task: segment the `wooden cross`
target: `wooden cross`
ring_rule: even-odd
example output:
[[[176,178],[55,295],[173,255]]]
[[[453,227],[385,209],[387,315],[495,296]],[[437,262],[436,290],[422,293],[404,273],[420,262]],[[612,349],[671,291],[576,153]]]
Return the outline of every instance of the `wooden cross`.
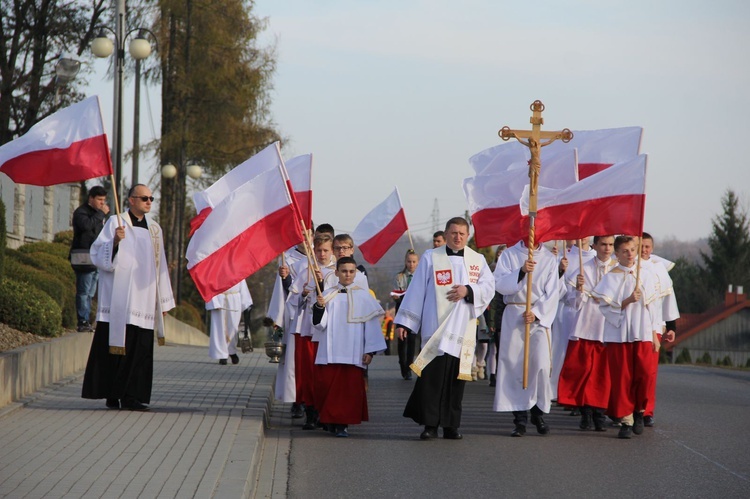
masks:
[[[535,242],[535,220],[537,213],[538,181],[541,168],[541,148],[559,139],[567,143],[573,138],[573,133],[567,128],[557,132],[541,131],[541,126],[544,122],[541,114],[545,108],[541,100],[535,100],[530,107],[532,114],[530,121],[532,125],[532,130],[514,130],[504,126],[498,133],[501,139],[505,141],[515,138],[522,144],[529,148],[531,156],[529,163],[529,214],[528,259],[533,261]],[[530,324],[525,323],[523,375],[523,388],[526,389],[528,385],[528,373],[530,330]],[[527,291],[526,310],[527,314],[531,312],[532,289],[532,273],[527,273]]]

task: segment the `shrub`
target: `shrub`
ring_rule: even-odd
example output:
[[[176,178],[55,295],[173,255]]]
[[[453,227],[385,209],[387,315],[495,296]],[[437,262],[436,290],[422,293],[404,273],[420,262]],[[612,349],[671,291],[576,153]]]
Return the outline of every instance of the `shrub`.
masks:
[[[0,294],[3,298],[0,302],[0,321],[16,329],[44,336],[57,336],[61,330],[61,312],[60,308],[49,295],[25,283],[2,277],[0,281]]]
[[[70,247],[60,243],[38,241],[40,242],[29,243],[25,244],[19,248],[19,251],[26,254],[43,253],[54,255],[67,261]]]
[[[192,305],[183,301],[182,303],[170,311],[169,314],[181,321],[205,333],[206,329],[201,312]]]
[[[55,235],[53,239],[53,243],[63,244],[66,248],[70,248],[73,240],[74,234],[73,230],[63,231],[59,232]]]
[[[746,368],[750,368],[750,358],[748,358],[745,365]]]
[[[2,278],[4,274],[4,261],[6,245],[6,231],[5,210],[5,206],[1,198],[0,200],[0,278]]]
[[[677,364],[691,364],[692,362],[691,356],[689,350],[687,349],[683,349],[680,353],[675,360],[676,365]]]
[[[38,252],[32,253],[25,253],[18,251],[22,256],[22,262],[33,267],[50,273],[71,286],[75,289],[75,274],[67,258],[62,258],[49,253]]]
[[[75,286],[72,287],[55,276],[49,273],[19,262],[14,259],[9,259],[6,263],[6,276],[11,279],[30,285],[48,294],[58,305],[61,309],[62,315],[62,326],[68,328],[72,328],[76,326],[77,322],[77,315],[75,301]]]
[[[704,352],[703,356],[697,360],[696,361],[697,364],[704,364],[709,365],[713,364],[713,361],[710,354],[708,352]]]
[[[731,367],[733,366],[733,364],[730,357],[728,355],[721,359],[717,359],[717,365]]]

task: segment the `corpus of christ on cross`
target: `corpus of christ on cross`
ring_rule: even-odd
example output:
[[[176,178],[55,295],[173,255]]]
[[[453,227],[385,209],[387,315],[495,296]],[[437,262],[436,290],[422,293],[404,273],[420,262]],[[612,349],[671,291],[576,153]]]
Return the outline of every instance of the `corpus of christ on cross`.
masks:
[[[535,219],[537,212],[537,201],[538,181],[541,168],[541,148],[559,139],[567,143],[573,138],[573,133],[567,128],[557,132],[541,131],[541,126],[544,122],[541,114],[545,108],[541,100],[535,100],[530,106],[532,113],[530,120],[532,130],[515,130],[505,126],[499,130],[498,134],[502,140],[507,141],[513,138],[517,139],[520,143],[529,148],[531,156],[529,163],[529,231],[527,244],[528,250],[528,259],[533,260],[535,241],[534,237]],[[530,340],[530,324],[526,321],[525,328],[523,374],[523,388],[526,389],[528,385],[529,344]],[[532,287],[532,273],[527,273],[527,282],[526,313],[531,313]]]

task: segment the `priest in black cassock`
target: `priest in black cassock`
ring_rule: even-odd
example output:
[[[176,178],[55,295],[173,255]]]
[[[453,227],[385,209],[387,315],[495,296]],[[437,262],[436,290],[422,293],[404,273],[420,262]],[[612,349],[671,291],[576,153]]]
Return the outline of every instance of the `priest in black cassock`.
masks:
[[[447,222],[445,232],[447,244],[424,252],[394,321],[399,338],[404,339],[406,335],[421,331],[423,348],[411,368],[419,377],[404,411],[404,416],[425,427],[419,438],[426,440],[437,438],[438,427],[443,427],[443,439],[462,439],[459,429],[461,417],[461,407],[465,382],[471,379],[471,367],[476,340],[477,319],[494,296],[494,277],[484,257],[466,246],[469,236],[469,224],[464,218],[456,217]]]

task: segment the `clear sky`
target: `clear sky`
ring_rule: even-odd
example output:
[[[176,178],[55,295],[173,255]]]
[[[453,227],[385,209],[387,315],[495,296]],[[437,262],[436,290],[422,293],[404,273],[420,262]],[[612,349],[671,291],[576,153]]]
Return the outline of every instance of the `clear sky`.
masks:
[[[364,215],[398,186],[413,234],[424,237],[432,232],[432,215],[436,199],[441,223],[467,210],[461,180],[473,174],[467,159],[482,149],[501,143],[496,132],[503,126],[529,128],[529,103],[539,98],[546,105],[544,129],[591,129],[638,125],[645,128],[641,151],[648,154],[646,230],[658,238],[696,239],[710,234],[712,217],[721,212],[720,199],[727,188],[734,188],[746,205],[750,202],[750,163],[744,150],[750,112],[750,2],[743,0],[696,1],[692,0],[555,0],[532,2],[496,0],[256,0],[254,13],[269,20],[262,44],[276,43],[278,67],[272,94],[272,118],[287,141],[282,146],[286,157],[310,152],[314,153],[314,221],[332,223],[338,231],[351,231]]]

